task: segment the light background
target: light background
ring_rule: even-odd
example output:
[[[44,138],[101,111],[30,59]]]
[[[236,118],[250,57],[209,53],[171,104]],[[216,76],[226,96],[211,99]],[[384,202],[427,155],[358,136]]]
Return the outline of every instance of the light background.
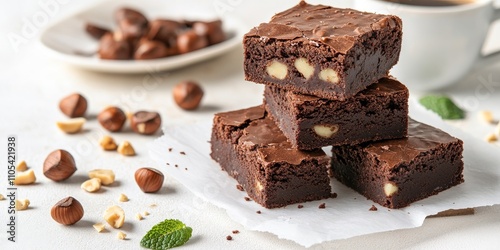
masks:
[[[86,124],[89,132],[72,137],[62,135],[56,128],[54,122],[63,118],[57,108],[57,103],[62,96],[75,91],[83,93],[90,101],[89,114],[96,114],[104,107],[110,104],[120,104],[132,110],[145,109],[159,110],[166,125],[211,119],[213,112],[241,108],[261,103],[262,86],[244,81],[242,69],[242,49],[237,49],[219,58],[170,73],[154,74],[155,88],[144,90],[143,84],[148,76],[140,75],[127,76],[96,73],[77,69],[46,57],[38,47],[36,34],[16,51],[6,37],[11,32],[20,33],[26,21],[45,11],[40,4],[48,1],[3,1],[0,11],[0,161],[6,162],[6,136],[12,134],[19,135],[19,157],[28,161],[38,177],[38,185],[20,188],[18,194],[20,198],[28,198],[32,201],[33,209],[18,213],[18,243],[12,244],[6,241],[3,226],[7,209],[6,201],[0,201],[1,222],[0,227],[0,249],[137,249],[142,235],[155,223],[166,218],[177,218],[194,228],[195,235],[185,248],[189,249],[224,248],[257,249],[302,249],[293,242],[281,240],[271,234],[248,231],[230,220],[223,210],[198,200],[179,183],[167,177],[164,189],[158,195],[144,195],[138,191],[133,179],[135,169],[153,164],[147,157],[147,145],[153,138],[133,135],[129,132],[114,135],[117,140],[131,140],[140,155],[134,158],[124,158],[115,154],[101,152],[96,145],[96,138],[104,132],[94,120]],[[412,248],[426,249],[431,248],[466,249],[477,248],[492,249],[500,245],[500,206],[476,209],[477,215],[450,218],[428,219],[421,228],[381,233],[332,242],[313,247],[313,249],[357,249],[376,248],[389,249]],[[481,139],[494,129],[477,119],[478,112],[485,109],[493,111],[496,117],[500,117],[500,97],[499,86],[494,82],[500,82],[499,63],[490,67],[473,72],[453,87],[440,91],[454,97],[468,112],[468,119],[454,124]],[[238,18],[251,27],[267,19],[276,12],[292,6],[297,1],[273,1],[202,0],[198,1],[169,1],[173,4],[202,5],[214,12],[214,4],[225,3],[232,8],[223,14]],[[97,234],[90,226],[100,220],[102,212],[109,204],[119,204],[116,200],[120,193],[126,193],[132,200],[128,203],[121,204],[127,212],[127,217],[131,219],[135,213],[147,210],[152,214],[143,222],[131,220],[124,229],[129,235],[130,241],[120,241],[115,238],[116,230],[103,234]],[[44,157],[51,151],[62,146],[82,153],[76,155],[79,171],[67,184],[56,184],[43,177],[41,169]],[[188,114],[178,109],[171,99],[171,88],[177,82],[186,79],[198,80],[206,90],[203,109]],[[58,200],[72,194],[84,204],[86,211],[84,219],[73,227],[63,227],[53,222],[49,215],[51,206]],[[117,173],[118,184],[97,195],[87,194],[79,189],[79,184],[84,181],[86,171],[95,168],[113,168]],[[60,1],[59,8],[47,21],[52,22],[81,8],[99,1]],[[500,48],[500,30],[495,26],[485,49],[488,52]],[[3,166],[0,170],[0,193],[4,194],[6,170]],[[311,3],[322,3],[349,6],[350,0],[334,1],[311,1]],[[224,238],[236,229],[241,232],[230,243]],[[492,78],[490,88],[479,88],[482,79]],[[149,203],[158,203],[158,208],[148,208]],[[41,24],[38,31],[47,25]],[[413,97],[421,94],[412,92]]]

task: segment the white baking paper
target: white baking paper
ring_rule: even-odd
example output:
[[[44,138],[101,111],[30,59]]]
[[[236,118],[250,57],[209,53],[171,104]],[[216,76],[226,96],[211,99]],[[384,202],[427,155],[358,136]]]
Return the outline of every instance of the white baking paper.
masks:
[[[304,208],[300,209],[293,205],[277,209],[266,209],[252,201],[245,201],[244,198],[247,194],[236,189],[237,182],[227,175],[210,156],[210,147],[211,121],[196,124],[168,127],[164,129],[165,135],[158,139],[151,145],[150,152],[152,158],[162,166],[161,170],[167,175],[176,179],[197,196],[227,211],[228,215],[247,229],[272,233],[283,239],[291,240],[306,247],[324,242],[379,232],[418,227],[422,225],[426,217],[445,210],[484,206],[500,204],[500,158],[499,149],[475,138],[457,128],[453,127],[442,121],[436,116],[420,107],[416,102],[412,100],[410,116],[414,119],[437,127],[464,141],[465,182],[439,194],[414,203],[410,206],[402,209],[387,209],[365,198],[334,180],[332,182],[332,190],[338,194],[338,198],[303,203]],[[326,209],[318,209],[319,204],[326,203]],[[368,211],[373,204],[379,211]],[[255,212],[261,210],[261,215]],[[179,153],[184,150],[185,155]],[[172,148],[172,152],[167,151]]]

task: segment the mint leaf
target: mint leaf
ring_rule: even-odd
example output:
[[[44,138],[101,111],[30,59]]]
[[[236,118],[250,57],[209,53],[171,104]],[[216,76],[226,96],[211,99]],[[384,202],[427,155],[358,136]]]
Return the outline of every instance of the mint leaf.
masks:
[[[456,105],[449,97],[445,96],[437,96],[429,95],[431,96],[426,96],[420,99],[420,103],[426,108],[438,114],[441,118],[446,120],[461,119],[465,118],[465,112]]]
[[[192,234],[192,228],[186,226],[185,224],[178,220],[168,219],[164,221],[152,227],[152,228],[142,239],[140,243],[142,247],[151,249],[156,250],[160,250],[173,248],[182,245],[189,240]]]

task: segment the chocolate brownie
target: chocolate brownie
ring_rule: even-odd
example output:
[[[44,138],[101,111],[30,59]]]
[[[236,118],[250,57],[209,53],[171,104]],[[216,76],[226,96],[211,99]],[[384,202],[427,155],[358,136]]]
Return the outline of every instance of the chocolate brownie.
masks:
[[[399,208],[406,207],[411,203],[433,195],[463,182],[463,171],[464,165],[462,160],[463,142],[438,129],[410,119],[408,133],[408,138],[366,143],[354,146],[341,146],[332,148],[332,175],[342,183],[383,206],[391,208]]]
[[[383,78],[376,83],[371,85],[367,89],[344,101],[325,99],[313,96],[300,94],[273,86],[266,86],[264,95],[265,97],[266,109],[293,146],[303,150],[308,150],[333,145],[355,145],[364,142],[407,137],[408,117],[408,101],[409,93],[407,88],[395,79]]]
[[[211,142],[211,157],[218,162],[229,175],[235,178],[253,200],[267,208],[281,207],[295,203],[324,199],[331,196],[330,178],[328,173],[329,165],[329,159],[321,149],[309,151],[301,151],[293,148],[275,124],[268,116],[262,105],[256,107],[230,112],[215,114]]]
[[[257,83],[279,86],[286,89],[323,98],[343,100],[353,96],[381,78],[387,75],[389,70],[397,63],[401,49],[402,35],[402,22],[397,16],[375,14],[357,11],[352,9],[342,9],[321,5],[311,5],[301,1],[298,5],[275,15],[269,23],[263,23],[253,29],[244,36],[244,67],[246,79]]]

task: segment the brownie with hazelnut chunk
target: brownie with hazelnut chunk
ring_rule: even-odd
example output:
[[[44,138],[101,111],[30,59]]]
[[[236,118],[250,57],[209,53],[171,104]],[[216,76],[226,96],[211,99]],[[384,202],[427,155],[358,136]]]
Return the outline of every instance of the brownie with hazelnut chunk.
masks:
[[[408,115],[408,103],[409,93],[407,88],[395,79],[389,78],[383,78],[371,85],[367,89],[344,101],[324,99],[318,97],[300,94],[273,86],[266,86],[264,94],[266,109],[294,147],[304,150],[308,150],[333,145],[354,145],[364,142],[407,137]]]
[[[223,113],[215,114],[211,140],[211,156],[231,177],[235,178],[253,200],[266,208],[282,207],[291,204],[323,199],[331,197],[330,177],[328,173],[329,165],[329,159],[323,150],[319,149],[304,151],[294,149],[276,125],[269,117],[262,105],[256,107]]]
[[[398,17],[357,11],[352,9],[342,9],[321,5],[311,5],[303,1],[297,5],[276,15],[267,23],[263,23],[249,31],[244,37],[244,68],[246,79],[257,83],[279,86],[292,91],[313,95],[324,98],[343,100],[353,96],[381,78],[387,76],[388,72],[398,61],[401,48],[402,36],[402,22]]]
[[[389,208],[400,208],[405,207],[416,201],[429,197],[464,182],[463,175],[464,164],[462,160],[463,142],[438,129],[410,119],[407,138],[366,143],[352,146],[340,146],[332,148],[332,174],[337,180],[371,200]]]

